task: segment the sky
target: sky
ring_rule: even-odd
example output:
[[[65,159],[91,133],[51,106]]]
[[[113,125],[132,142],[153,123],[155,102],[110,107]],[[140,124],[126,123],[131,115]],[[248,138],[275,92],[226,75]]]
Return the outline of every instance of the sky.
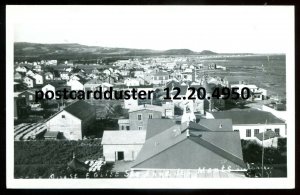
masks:
[[[294,8],[290,6],[170,6],[7,6],[7,25],[13,25],[13,30],[14,42],[53,43],[77,43],[85,45],[111,47],[116,47],[150,49],[162,50],[186,48],[195,51],[209,50],[222,53],[243,53],[247,52],[256,53],[283,53],[291,48],[291,36],[294,37]]]

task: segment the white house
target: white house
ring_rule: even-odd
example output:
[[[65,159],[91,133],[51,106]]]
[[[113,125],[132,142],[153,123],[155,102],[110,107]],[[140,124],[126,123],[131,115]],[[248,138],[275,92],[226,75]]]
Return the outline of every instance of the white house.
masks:
[[[135,160],[145,142],[146,135],[146,131],[142,130],[121,131],[115,130],[106,131],[108,130],[104,131],[101,144],[103,145],[103,156],[105,157],[105,161],[112,162],[118,161],[121,160],[127,161],[131,161]]]
[[[77,80],[71,80],[67,82],[67,85],[71,87],[71,90],[75,90],[76,91],[80,90],[84,90],[84,84],[81,82]]]
[[[127,78],[124,80],[124,84],[127,86],[139,86],[140,84],[139,79],[135,78]]]
[[[271,113],[257,110],[248,110],[246,111],[225,111],[206,113],[206,118],[225,119],[227,118],[232,119],[233,127],[233,131],[240,131],[240,139],[254,139],[257,134],[268,131],[274,131],[278,137],[286,137],[287,135],[286,125],[284,121],[278,118]]]
[[[35,85],[35,78],[34,78],[30,76],[25,76],[23,80],[23,81],[27,86],[29,88],[33,88]]]
[[[69,72],[63,71],[64,72],[60,72],[60,78],[63,80],[69,80],[70,76],[69,77]]]
[[[42,90],[45,95],[47,91],[53,91],[54,93],[53,99],[55,99],[55,86],[50,84],[48,84],[44,86],[43,85]]]
[[[71,140],[81,140],[85,134],[89,129],[90,126],[95,118],[95,108],[86,102],[81,100],[77,101],[76,101],[55,114],[49,118],[46,122],[47,131],[54,132],[60,132],[66,139]]]
[[[43,83],[43,76],[39,74],[34,74],[33,78],[35,78],[35,81],[37,85],[42,85]]]
[[[54,77],[53,73],[49,72],[47,72],[43,75],[45,76],[45,80],[53,80],[54,78]]]

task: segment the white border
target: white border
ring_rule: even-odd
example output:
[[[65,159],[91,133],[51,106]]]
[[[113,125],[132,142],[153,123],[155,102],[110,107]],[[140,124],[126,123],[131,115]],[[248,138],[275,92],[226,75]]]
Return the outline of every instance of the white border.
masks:
[[[278,6],[281,7],[286,7],[286,9],[291,15],[289,29],[290,35],[287,39],[290,47],[286,51],[286,79],[287,109],[289,117],[287,121],[287,125],[288,137],[287,141],[288,171],[288,178],[250,178],[240,179],[234,178],[212,179],[208,178],[202,179],[131,179],[50,179],[14,179],[13,175],[14,165],[14,139],[13,130],[14,126],[13,115],[13,71],[14,63],[13,65],[14,21],[13,11],[15,6],[7,6],[6,9],[6,98],[6,122],[7,126],[6,131],[6,162],[7,188],[15,188],[30,189],[34,188],[45,189],[55,188],[59,189],[64,188],[74,188],[78,189],[87,188],[122,188],[126,189],[131,188],[139,188],[137,189],[150,188],[179,189],[185,189],[189,188],[198,189],[209,189],[213,188],[220,189],[229,189],[233,188],[240,189],[244,188],[249,189],[270,189],[272,188],[277,189],[286,188],[290,189],[295,187],[295,63],[294,59],[295,55],[294,48],[295,48],[294,39],[295,41],[294,32],[294,6]],[[249,8],[262,7],[260,6],[249,6]],[[217,6],[206,6],[206,8],[215,7]],[[225,9],[232,6],[224,6]],[[142,5],[139,9],[143,9]]]

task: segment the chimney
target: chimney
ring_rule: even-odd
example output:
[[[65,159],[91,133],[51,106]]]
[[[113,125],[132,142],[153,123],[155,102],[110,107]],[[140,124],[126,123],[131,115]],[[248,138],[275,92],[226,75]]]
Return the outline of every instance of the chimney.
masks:
[[[186,132],[186,136],[189,137],[190,136],[189,129],[187,129]]]

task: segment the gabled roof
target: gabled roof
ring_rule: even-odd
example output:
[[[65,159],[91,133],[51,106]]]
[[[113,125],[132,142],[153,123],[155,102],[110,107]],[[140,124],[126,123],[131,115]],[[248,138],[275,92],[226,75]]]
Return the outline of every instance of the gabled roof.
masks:
[[[170,128],[176,125],[175,121],[171,119],[148,119],[147,128],[146,139],[148,139],[160,133],[165,130]]]
[[[19,93],[19,95],[23,94],[24,93],[30,93],[35,95],[35,91],[33,90],[26,90],[24,91]]]
[[[228,118],[232,119],[232,123],[235,124],[265,124],[267,120],[267,124],[281,123],[284,124],[284,121],[278,118],[272,114],[268,112],[256,110],[248,110],[246,111],[227,111],[213,112],[211,113],[215,119],[224,119]]]
[[[243,160],[240,138],[238,132],[228,131],[221,132],[217,131],[191,131],[189,136],[186,135],[189,133],[178,133],[178,128],[174,126],[146,140],[133,165],[133,168],[139,165],[144,166],[141,164],[147,161],[152,165],[147,164],[153,168],[166,168],[164,167],[173,168],[196,168],[195,164],[200,164],[205,158],[205,162],[210,159],[209,155],[204,157],[195,153],[184,153],[190,158],[194,161],[186,162],[182,162],[182,158],[178,158],[178,154],[184,151],[190,151],[191,148],[184,148],[189,145],[183,143],[187,140],[191,140],[194,145],[193,150],[201,150],[203,147],[210,151],[226,159],[243,168],[245,167]],[[160,154],[168,155],[168,158],[173,160],[167,162],[165,161],[158,161],[149,160],[153,158]],[[175,146],[180,151],[177,153],[171,153],[165,152],[169,149]],[[201,145],[202,147],[197,147],[197,145]],[[149,168],[148,166],[143,168]]]
[[[101,144],[104,145],[121,145],[119,144],[126,145],[133,145],[137,144],[139,145],[144,144],[146,136],[146,131],[144,130],[134,130],[126,131],[114,130],[116,131],[111,130],[107,131],[108,130],[104,131]]]
[[[77,101],[71,104],[65,108],[63,109],[66,111],[80,119],[83,120],[87,118],[94,112],[95,112],[95,108],[93,106],[86,102],[82,100],[77,100]]]
[[[87,118],[92,114],[95,112],[95,108],[91,105],[83,100],[78,100],[72,103],[68,106],[64,108],[64,109],[57,112],[45,121],[49,121],[50,120],[58,114],[62,112],[63,111],[65,111],[71,114],[81,120],[83,120]]]

